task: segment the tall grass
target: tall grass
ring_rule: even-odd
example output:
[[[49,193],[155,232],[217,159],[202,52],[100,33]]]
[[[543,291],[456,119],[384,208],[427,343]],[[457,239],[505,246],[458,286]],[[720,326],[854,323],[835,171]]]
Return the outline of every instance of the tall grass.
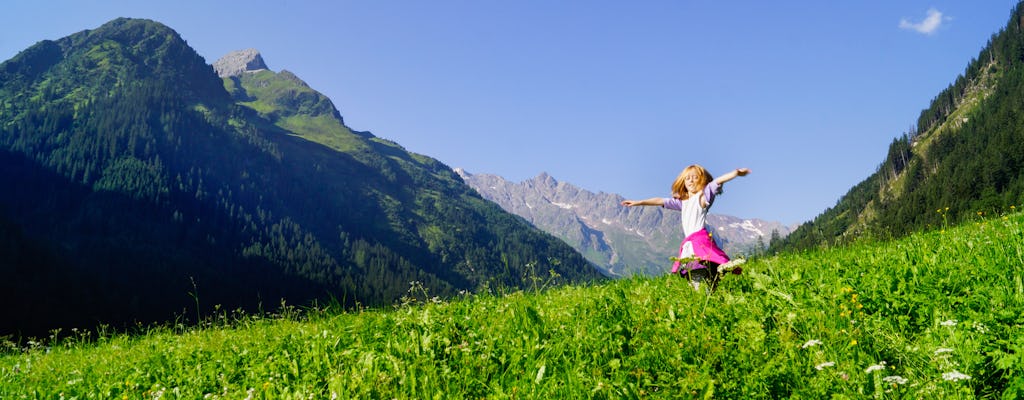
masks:
[[[269,318],[227,314],[200,327],[171,326],[151,329],[143,334],[60,339],[21,347],[8,343],[0,360],[0,398],[147,398],[346,398],[1024,398],[1024,215],[1010,214],[883,243],[869,243],[749,260],[742,276],[727,275],[713,294],[695,291],[676,276],[625,279],[603,284],[501,294],[467,294],[444,302],[414,284],[406,301],[390,309],[353,312],[312,311]]]

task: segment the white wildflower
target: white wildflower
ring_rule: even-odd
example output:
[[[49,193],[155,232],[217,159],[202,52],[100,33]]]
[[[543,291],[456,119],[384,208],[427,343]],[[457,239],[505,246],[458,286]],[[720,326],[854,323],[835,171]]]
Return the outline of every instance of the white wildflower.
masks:
[[[800,347],[805,349],[811,347],[822,344],[822,342],[821,341],[816,339],[812,339],[803,344],[803,345]]]
[[[947,381],[952,381],[967,380],[971,379],[971,376],[964,374],[954,370],[955,371],[944,373],[942,374],[942,378]]]
[[[952,327],[957,325],[958,321],[955,319],[950,319],[952,320],[947,320],[940,323],[941,326]]]
[[[865,371],[865,373],[870,373],[875,371],[884,370],[886,367],[886,361],[882,361],[878,364],[872,365],[868,367]]]
[[[940,354],[953,352],[955,350],[948,348],[939,348],[934,351],[934,355],[940,355]]]
[[[882,377],[883,382],[888,383],[900,385],[906,384],[908,381],[907,379],[897,375],[893,375],[895,376],[887,376],[883,378]]]
[[[815,366],[815,369],[820,370],[818,371],[825,369],[823,368],[831,367],[835,365],[835,363],[830,361],[831,362],[827,362],[819,364]]]

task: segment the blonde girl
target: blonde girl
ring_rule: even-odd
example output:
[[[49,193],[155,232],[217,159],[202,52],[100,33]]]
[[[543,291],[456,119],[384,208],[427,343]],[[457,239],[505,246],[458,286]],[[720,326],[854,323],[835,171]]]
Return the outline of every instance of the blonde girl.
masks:
[[[621,204],[628,207],[637,206],[659,206],[681,212],[681,223],[685,239],[681,242],[678,255],[678,260],[687,261],[685,265],[678,261],[673,265],[672,273],[678,273],[689,280],[695,289],[699,289],[701,281],[708,280],[712,290],[717,283],[718,267],[729,262],[729,257],[718,246],[712,238],[706,227],[707,214],[717,195],[722,193],[722,185],[735,178],[749,174],[750,170],[746,168],[739,168],[713,179],[710,173],[700,165],[693,164],[687,167],[681,172],[672,184],[672,198],[652,198],[644,200],[624,200]],[[732,271],[738,274],[740,270],[736,268]]]

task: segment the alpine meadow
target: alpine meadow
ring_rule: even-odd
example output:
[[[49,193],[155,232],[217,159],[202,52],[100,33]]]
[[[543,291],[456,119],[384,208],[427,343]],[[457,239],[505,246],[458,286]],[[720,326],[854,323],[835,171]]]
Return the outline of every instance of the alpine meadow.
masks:
[[[1020,3],[962,74],[932,100],[909,131],[895,139],[875,172],[813,220],[747,257],[741,275],[724,274],[715,290],[696,290],[677,275],[635,275],[612,279],[566,243],[481,196],[446,164],[369,133],[351,130],[331,101],[290,71],[270,71],[257,51],[234,52],[210,66],[172,29],[156,21],[123,18],[54,41],[44,40],[0,64],[0,184],[7,188],[0,197],[0,399],[227,399],[810,398],[815,399],[1024,398],[1024,47],[1024,7]]]
[[[1019,267],[1024,261],[1024,213],[1009,213],[882,243],[867,243],[776,255],[749,261],[742,276],[726,276],[713,295],[697,292],[676,276],[638,277],[596,284],[549,287],[543,275],[524,291],[468,293],[442,300],[414,281],[400,303],[392,307],[351,311],[327,309],[284,310],[278,315],[262,316],[221,310],[198,325],[171,324],[139,330],[128,335],[71,331],[19,345],[7,341],[0,359],[0,398],[737,398],[1020,398],[1024,393],[1024,283]],[[977,266],[969,275],[962,272],[967,265]]]

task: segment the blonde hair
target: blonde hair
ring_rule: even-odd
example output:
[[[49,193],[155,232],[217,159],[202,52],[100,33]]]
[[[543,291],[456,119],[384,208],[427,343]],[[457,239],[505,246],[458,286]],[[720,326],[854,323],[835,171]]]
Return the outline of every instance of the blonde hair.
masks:
[[[690,195],[686,189],[685,184],[685,178],[689,173],[693,173],[697,175],[697,186],[702,191],[713,179],[710,173],[700,165],[694,164],[685,168],[678,176],[672,184],[672,191],[673,195],[680,200],[684,200],[688,199]]]

